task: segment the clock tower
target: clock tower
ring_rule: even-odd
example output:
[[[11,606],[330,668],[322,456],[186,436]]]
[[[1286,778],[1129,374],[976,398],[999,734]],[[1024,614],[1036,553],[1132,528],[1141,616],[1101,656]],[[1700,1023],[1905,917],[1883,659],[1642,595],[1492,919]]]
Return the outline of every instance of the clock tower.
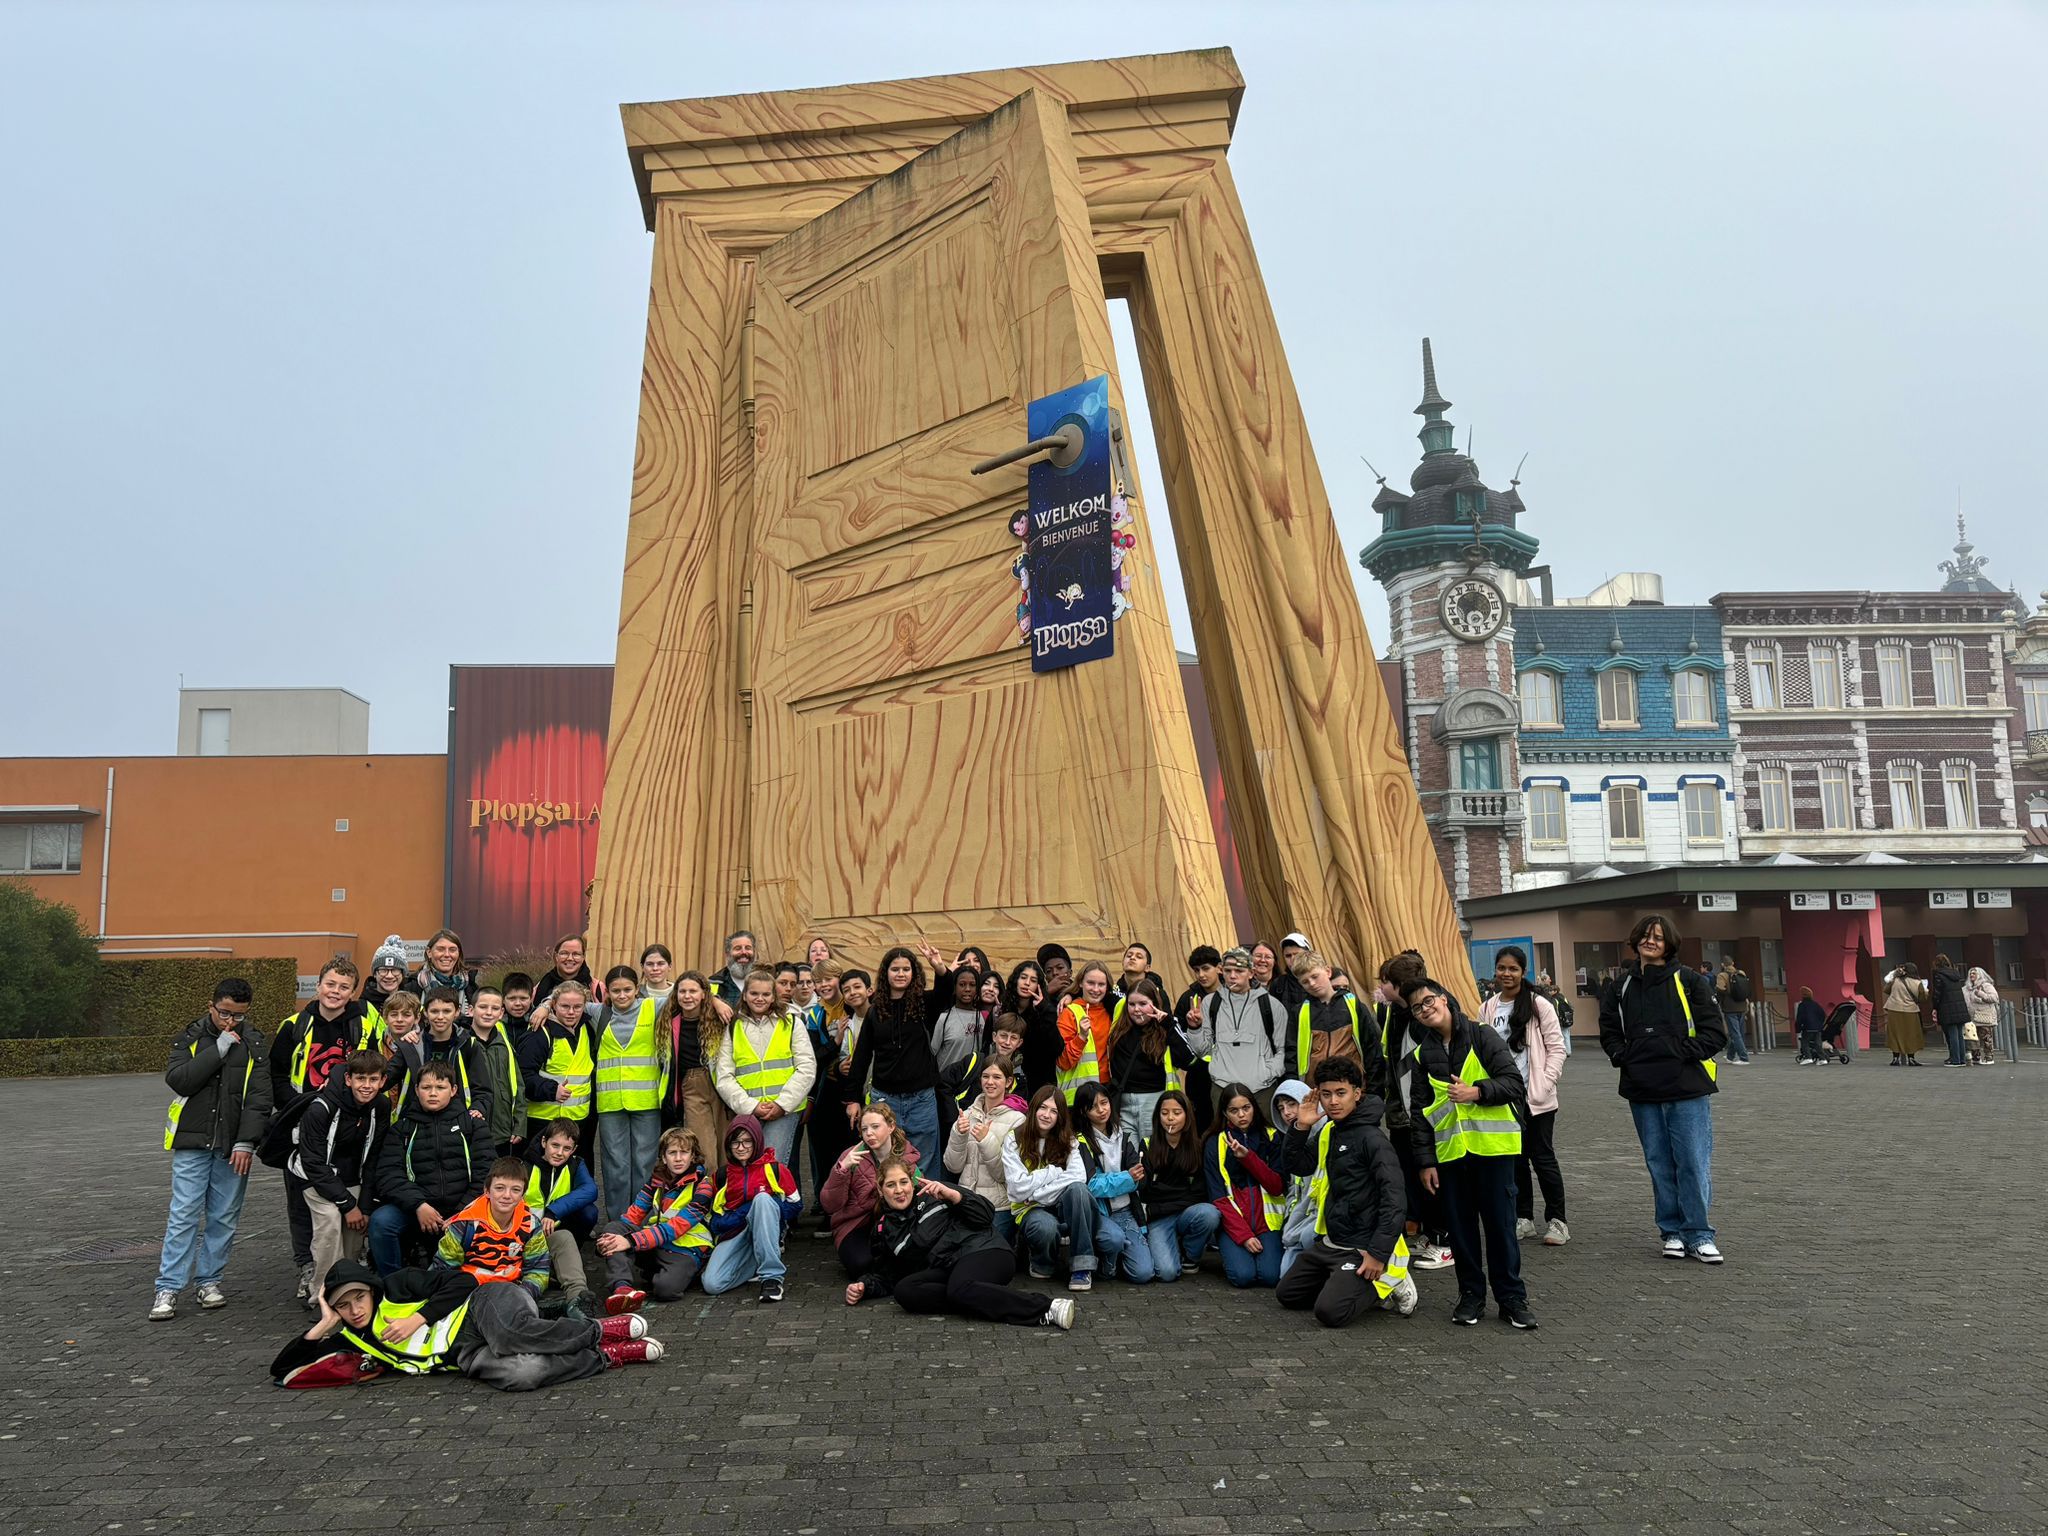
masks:
[[[1516,739],[1520,716],[1516,693],[1512,596],[1539,545],[1515,525],[1523,506],[1515,480],[1504,493],[1485,486],[1472,458],[1455,450],[1455,431],[1436,381],[1431,342],[1423,339],[1422,457],[1405,496],[1382,481],[1372,509],[1381,517],[1380,535],[1361,553],[1360,562],[1388,591],[1392,628],[1388,658],[1401,664],[1407,755],[1448,885],[1457,901],[1506,891],[1521,860],[1522,799]]]

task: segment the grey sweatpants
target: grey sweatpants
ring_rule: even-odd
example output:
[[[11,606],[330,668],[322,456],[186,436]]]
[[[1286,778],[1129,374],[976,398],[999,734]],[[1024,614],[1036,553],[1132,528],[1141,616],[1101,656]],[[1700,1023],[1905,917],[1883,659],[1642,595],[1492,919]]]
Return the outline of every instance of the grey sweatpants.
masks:
[[[607,1360],[598,1347],[602,1329],[597,1321],[577,1318],[543,1320],[531,1290],[520,1282],[491,1282],[476,1289],[456,1342],[456,1362],[462,1373],[504,1391],[527,1391],[596,1374],[607,1368]]]

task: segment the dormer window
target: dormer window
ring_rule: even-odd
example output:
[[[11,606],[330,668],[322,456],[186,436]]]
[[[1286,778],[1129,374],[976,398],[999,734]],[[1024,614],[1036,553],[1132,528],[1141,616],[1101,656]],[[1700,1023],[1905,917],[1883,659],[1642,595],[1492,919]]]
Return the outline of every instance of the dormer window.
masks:
[[[1483,517],[1486,503],[1484,488],[1456,491],[1454,499],[1457,519],[1461,522],[1469,522]]]

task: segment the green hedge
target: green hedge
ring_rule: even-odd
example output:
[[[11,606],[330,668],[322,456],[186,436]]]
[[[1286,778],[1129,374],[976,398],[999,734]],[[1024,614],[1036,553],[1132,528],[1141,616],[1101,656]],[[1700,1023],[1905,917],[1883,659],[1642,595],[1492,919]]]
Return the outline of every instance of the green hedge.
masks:
[[[160,1036],[67,1038],[0,1040],[0,1077],[66,1076],[140,1072],[162,1074],[167,1063],[169,1044],[175,1030]]]
[[[102,960],[97,999],[87,1019],[92,1032],[101,1036],[146,1038],[165,1042],[208,1009],[215,984],[224,976],[241,976],[254,990],[253,1018],[267,1039],[273,1034],[279,1021],[297,1010],[297,961],[283,957],[169,957],[165,958]]]
[[[254,993],[252,1013],[268,1044],[281,1020],[297,1010],[297,967],[291,958],[205,957],[102,961],[96,1001],[87,1021],[101,1033],[83,1036],[0,1040],[0,1077],[57,1076],[139,1072],[162,1073],[171,1040],[209,1007],[214,986],[223,976],[236,975],[250,982]]]

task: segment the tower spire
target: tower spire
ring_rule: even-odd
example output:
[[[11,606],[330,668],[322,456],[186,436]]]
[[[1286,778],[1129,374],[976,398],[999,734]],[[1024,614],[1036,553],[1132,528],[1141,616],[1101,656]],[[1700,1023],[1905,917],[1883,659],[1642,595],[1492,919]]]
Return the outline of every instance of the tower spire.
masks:
[[[1414,413],[1434,419],[1453,404],[1440,395],[1435,374],[1431,340],[1425,336],[1422,341],[1423,369],[1423,398]]]
[[[1437,385],[1431,342],[1426,336],[1423,340],[1423,398],[1414,413],[1424,417],[1424,425],[1418,435],[1426,457],[1455,453],[1455,429],[1444,417],[1452,402],[1442,396]]]

